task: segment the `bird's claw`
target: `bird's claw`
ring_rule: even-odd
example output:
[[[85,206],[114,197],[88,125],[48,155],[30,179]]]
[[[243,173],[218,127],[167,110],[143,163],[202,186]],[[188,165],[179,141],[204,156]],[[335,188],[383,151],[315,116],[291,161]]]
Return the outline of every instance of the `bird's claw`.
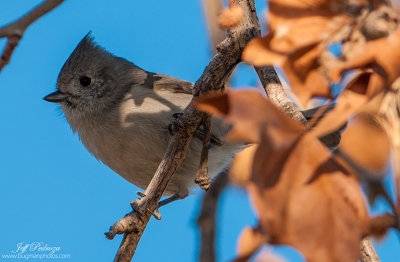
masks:
[[[136,195],[138,195],[142,198],[146,196],[145,193],[144,193],[140,191],[135,192],[138,194]]]
[[[148,207],[147,209],[151,214],[152,216],[158,220],[161,220],[162,218],[161,214],[159,213],[158,208],[153,211],[151,211]]]

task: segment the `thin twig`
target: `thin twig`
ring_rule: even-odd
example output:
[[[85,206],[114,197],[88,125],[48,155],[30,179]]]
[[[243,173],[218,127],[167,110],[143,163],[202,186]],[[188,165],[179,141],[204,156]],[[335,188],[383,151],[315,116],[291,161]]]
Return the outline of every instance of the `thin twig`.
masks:
[[[12,54],[14,50],[18,44],[21,38],[20,36],[15,35],[13,36],[8,37],[6,45],[0,58],[0,71],[8,64],[11,58]]]
[[[264,66],[262,67],[254,67],[257,73],[268,97],[274,104],[280,108],[285,112],[292,118],[298,121],[305,123],[307,122],[306,119],[297,106],[287,95],[283,87],[276,71],[273,66]]]
[[[208,172],[208,156],[210,144],[211,130],[211,117],[210,115],[206,115],[203,119],[202,123],[204,134],[202,151],[201,154],[200,165],[196,175],[195,182],[197,184],[204,190],[208,190],[208,189],[210,185],[210,178]]]
[[[360,261],[363,262],[380,262],[380,260],[375,250],[374,246],[370,237],[365,237],[365,238],[361,240],[360,244],[361,254]]]
[[[130,261],[134,255],[137,245],[144,230],[151,216],[149,210],[155,210],[160,199],[167,185],[175,171],[183,159],[187,147],[193,134],[200,124],[205,114],[197,110],[194,105],[194,99],[176,120],[172,126],[173,135],[166,152],[153,178],[145,191],[145,196],[141,199],[136,201],[135,209],[136,211],[127,215],[132,216],[127,226],[123,240],[114,261]],[[219,50],[195,85],[195,97],[201,94],[205,94],[209,91],[217,91],[222,89],[227,79],[240,61],[242,51],[244,47],[257,33],[257,28],[254,26],[259,22],[254,16],[253,12],[254,0],[234,0],[235,4],[240,5],[247,16],[238,25],[230,30],[227,38],[219,45]],[[114,234],[120,232],[112,227],[108,235],[111,238]],[[125,217],[123,221],[129,221]]]
[[[46,0],[41,4],[37,6],[31,10],[26,14],[17,20],[1,28],[0,29],[0,38],[14,36],[12,35],[17,35],[22,36],[26,29],[34,22],[38,19],[45,14],[49,12],[62,3],[65,0]]]
[[[216,261],[215,248],[216,216],[216,212],[219,198],[224,189],[228,183],[229,179],[228,172],[227,168],[220,173],[212,184],[210,190],[209,189],[203,198],[201,211],[197,221],[198,226],[199,225],[201,233],[201,243],[200,262],[211,262]]]
[[[40,17],[49,12],[62,3],[65,0],[46,0],[41,4],[37,6],[26,14],[17,20],[1,28],[0,29],[0,38],[8,37],[8,40],[0,59],[0,71],[9,63],[10,59],[15,48],[17,46],[25,31],[31,24],[40,18]]]

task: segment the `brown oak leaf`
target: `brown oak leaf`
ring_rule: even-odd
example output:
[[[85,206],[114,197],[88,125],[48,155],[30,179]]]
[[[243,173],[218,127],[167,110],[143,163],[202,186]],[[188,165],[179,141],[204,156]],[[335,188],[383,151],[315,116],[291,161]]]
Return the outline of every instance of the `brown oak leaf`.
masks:
[[[253,91],[230,91],[217,96],[223,97],[222,110],[214,95],[208,104],[207,98],[202,98],[198,105],[209,113],[222,112],[227,122],[233,124],[234,139],[260,143],[252,158],[247,156],[247,162],[242,160],[243,172],[251,172],[251,176],[246,186],[259,220],[260,229],[268,243],[290,245],[298,249],[306,257],[307,261],[333,261],[355,262],[359,257],[359,241],[369,230],[369,219],[364,200],[355,177],[344,169],[333,159],[331,154],[318,140],[312,133],[306,133],[304,126],[288,117],[260,94]],[[235,172],[240,172],[240,165],[238,165]]]
[[[370,103],[371,99],[375,98],[383,88],[383,84],[380,76],[371,70],[359,72],[348,84],[343,92],[339,95],[338,100],[334,108],[325,115],[311,132],[313,132],[315,136],[320,137],[328,134],[337,130],[345,124],[351,116],[361,111],[365,111],[372,103]],[[375,99],[373,103],[378,104],[380,100]]]
[[[379,67],[383,70],[377,69],[376,71],[386,83],[385,84],[389,86],[399,77],[400,73],[400,30],[398,30],[386,37],[365,42],[359,47],[349,54],[345,62],[339,64],[330,70],[329,75],[333,82],[339,81],[344,72],[357,68],[368,68],[374,65]]]
[[[265,234],[259,230],[261,229],[259,228],[255,228],[245,227],[242,231],[240,236],[239,236],[237,248],[238,257],[232,262],[243,262],[248,261],[251,256],[266,242]]]
[[[327,75],[321,67],[321,59],[332,61],[327,54],[321,58],[324,52],[328,54],[327,50],[327,41],[337,32],[352,21],[351,17],[347,12],[347,1],[338,0],[334,1],[322,0],[270,0],[268,12],[269,24],[269,32],[266,36],[253,39],[246,47],[242,56],[243,60],[258,66],[274,64],[281,66],[301,104],[305,107],[310,98],[315,97],[322,97],[331,98],[332,94],[330,88],[330,83]],[[356,3],[362,5],[366,2],[361,0]]]
[[[387,168],[389,163],[391,150],[390,142],[385,131],[380,127],[378,123],[373,120],[369,114],[359,114],[350,122],[348,128],[344,131],[341,142],[339,146],[340,149],[357,164],[366,169],[374,172],[375,173],[382,174]]]

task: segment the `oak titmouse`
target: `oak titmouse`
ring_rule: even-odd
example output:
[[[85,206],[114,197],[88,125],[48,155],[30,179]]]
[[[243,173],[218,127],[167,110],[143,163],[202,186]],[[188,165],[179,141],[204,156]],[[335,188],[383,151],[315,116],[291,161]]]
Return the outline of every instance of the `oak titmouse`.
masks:
[[[143,189],[147,187],[155,172],[165,152],[171,136],[169,126],[173,119],[173,115],[182,111],[192,98],[192,83],[161,74],[147,72],[127,60],[112,55],[95,43],[89,34],[82,39],[63,66],[59,74],[57,82],[57,91],[45,97],[46,101],[59,103],[73,131],[77,132],[82,142],[91,153],[117,173],[130,182]],[[186,152],[184,160],[169,183],[164,195],[178,195],[182,197],[186,196],[194,185],[194,179],[199,166],[202,146],[200,129],[192,140]],[[210,176],[214,176],[231,161],[233,154],[240,150],[241,145],[235,144],[223,143],[223,137],[227,130],[220,120],[213,118],[211,134],[214,140],[222,142],[210,149],[208,166]]]

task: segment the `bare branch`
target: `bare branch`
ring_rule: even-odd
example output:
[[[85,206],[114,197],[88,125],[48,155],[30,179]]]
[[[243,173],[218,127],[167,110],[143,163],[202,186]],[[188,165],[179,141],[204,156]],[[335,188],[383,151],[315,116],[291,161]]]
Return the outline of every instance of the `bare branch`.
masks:
[[[220,173],[212,184],[211,187],[203,197],[202,208],[199,216],[197,222],[201,230],[201,243],[200,262],[212,262],[216,260],[215,252],[216,212],[219,198],[224,189],[228,183],[229,179],[228,174],[228,170],[224,170],[224,171]]]
[[[20,37],[15,35],[16,36],[12,36],[8,37],[8,39],[6,45],[0,58],[0,72],[9,62],[11,57],[14,50],[18,44],[20,40]]]
[[[117,222],[111,227],[110,228],[109,232],[105,233],[106,238],[110,240],[114,239],[114,237],[118,234],[123,234],[126,232],[134,232],[136,231],[134,227],[135,220],[134,217],[135,211],[133,211],[129,213],[124,217]]]
[[[303,115],[300,110],[297,106],[293,101],[289,99],[281,83],[277,73],[273,66],[265,66],[261,67],[254,67],[266,92],[269,98],[274,104],[280,108],[285,112],[292,118],[298,121],[305,123],[307,122],[305,117]]]
[[[374,246],[370,237],[364,237],[366,238],[362,239],[360,243],[361,253],[360,261],[363,262],[380,262],[380,260],[375,250]]]
[[[0,38],[8,37],[8,41],[0,58],[0,71],[9,63],[10,59],[15,48],[17,46],[25,31],[30,25],[38,19],[45,14],[49,12],[62,3],[65,0],[46,0],[41,4],[37,6],[26,14],[17,20],[1,28],[0,29]]]
[[[14,36],[12,35],[17,35],[21,37],[27,28],[34,22],[38,19],[45,14],[49,12],[62,3],[65,0],[46,0],[41,4],[37,6],[19,19],[10,24],[9,24],[2,28],[0,28],[0,38]]]
[[[173,133],[169,146],[153,178],[145,191],[145,196],[141,199],[136,201],[135,212],[127,215],[133,217],[129,220],[128,227],[124,229],[125,235],[114,261],[129,261],[131,260],[141,236],[151,216],[149,210],[154,211],[167,185],[175,171],[183,159],[185,151],[195,131],[201,123],[202,119],[206,114],[197,110],[194,105],[194,100],[198,95],[207,93],[209,91],[217,91],[223,89],[225,83],[235,67],[240,61],[243,48],[258,32],[258,20],[255,14],[254,0],[234,0],[235,3],[243,8],[245,15],[244,19],[235,27],[230,30],[227,38],[223,41],[219,47],[219,51],[207,67],[195,85],[195,95],[193,99],[180,116],[176,120],[171,129]],[[106,235],[111,237],[120,231],[116,230]],[[123,220],[128,221],[125,217]]]

